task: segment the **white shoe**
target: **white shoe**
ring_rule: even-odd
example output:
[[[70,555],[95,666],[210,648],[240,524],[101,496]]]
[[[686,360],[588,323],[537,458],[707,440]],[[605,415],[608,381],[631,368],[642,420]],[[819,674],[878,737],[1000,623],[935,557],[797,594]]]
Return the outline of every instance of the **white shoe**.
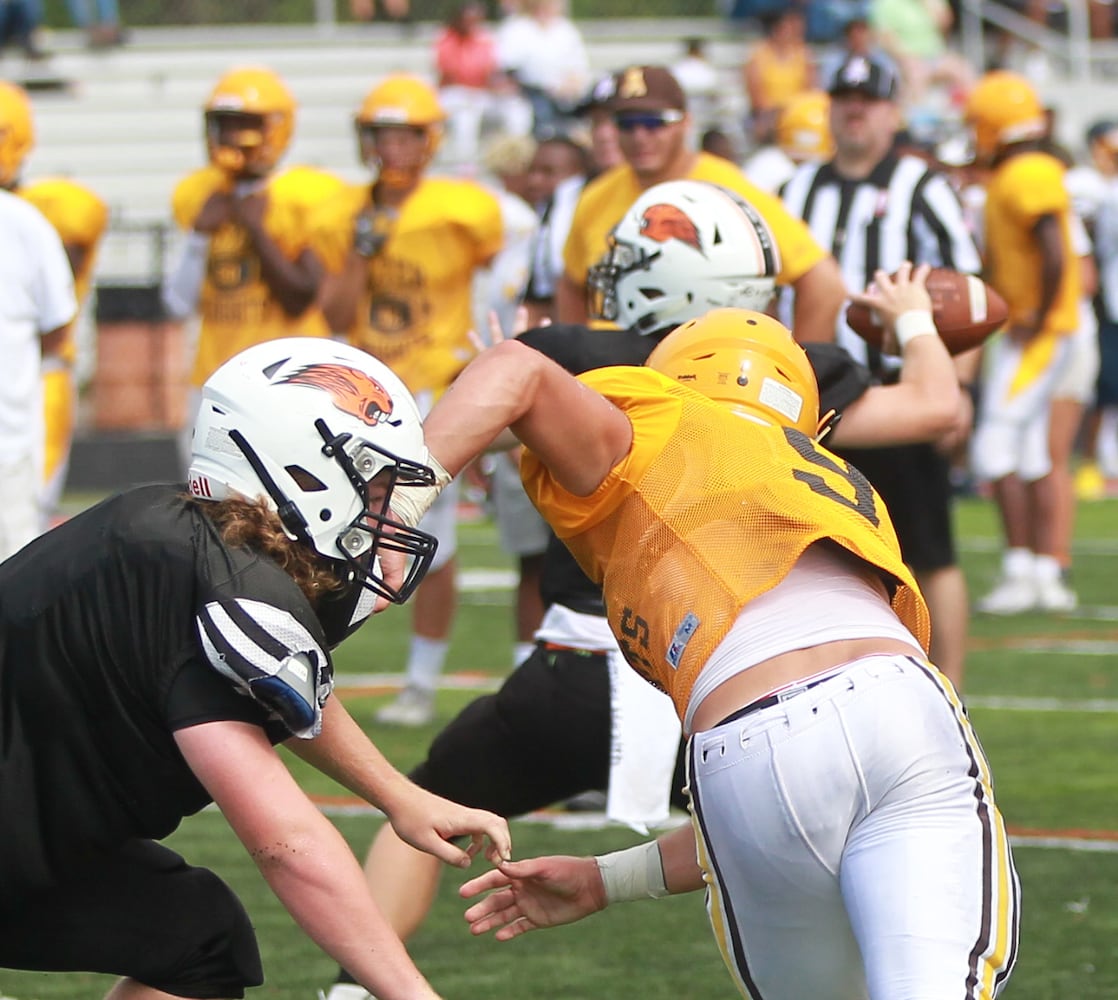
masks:
[[[362,987],[356,984],[335,983],[328,992],[318,991],[318,1000],[376,1000],[376,998]]]
[[[1023,613],[1037,607],[1039,598],[1035,581],[1027,577],[1009,577],[1003,579],[986,595],[977,602],[976,607],[980,613],[998,615],[1014,615]]]
[[[1076,593],[1061,580],[1054,580],[1049,582],[1037,584],[1037,607],[1041,610],[1052,612],[1070,612],[1075,610],[1078,605],[1078,598]]]
[[[374,718],[381,724],[415,727],[426,725],[433,721],[435,716],[434,693],[415,687],[407,686],[396,699],[376,712]],[[335,1000],[331,996],[326,1000]],[[347,996],[341,1000],[350,1000]]]

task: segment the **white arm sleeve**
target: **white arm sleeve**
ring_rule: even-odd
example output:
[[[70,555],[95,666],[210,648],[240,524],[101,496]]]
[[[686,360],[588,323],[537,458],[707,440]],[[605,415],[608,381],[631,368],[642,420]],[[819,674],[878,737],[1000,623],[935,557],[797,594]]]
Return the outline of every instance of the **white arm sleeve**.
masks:
[[[204,278],[210,243],[210,236],[192,231],[187,235],[178,260],[173,270],[165,281],[162,292],[163,305],[172,319],[184,319],[194,313]]]

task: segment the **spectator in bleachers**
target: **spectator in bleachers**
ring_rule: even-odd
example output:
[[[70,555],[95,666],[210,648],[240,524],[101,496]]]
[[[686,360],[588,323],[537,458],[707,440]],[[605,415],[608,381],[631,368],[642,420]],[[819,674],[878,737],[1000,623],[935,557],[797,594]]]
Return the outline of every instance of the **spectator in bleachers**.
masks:
[[[669,67],[684,90],[695,127],[700,133],[719,125],[719,111],[721,89],[718,71],[708,57],[704,40],[698,36],[684,40],[685,54]]]
[[[524,0],[521,12],[510,15],[499,24],[497,31],[498,56],[501,68],[515,79],[523,95],[533,106],[533,129],[543,130],[570,116],[590,83],[589,57],[582,35],[573,21],[564,14],[564,0]]]
[[[89,48],[100,49],[117,47],[123,44],[125,37],[120,18],[118,0],[66,0],[73,24],[85,32]]]
[[[440,101],[448,116],[450,156],[454,163],[473,170],[476,166],[484,123],[487,117],[496,117],[501,123],[500,132],[508,134],[525,134],[531,129],[531,108],[515,94],[515,87],[499,69],[496,41],[485,25],[485,9],[480,0],[465,0],[456,7],[435,40],[434,49]]]
[[[948,35],[953,23],[953,15],[947,0],[871,0],[870,21],[879,42],[897,63],[902,75],[902,100],[907,106],[919,105],[927,99],[929,88],[939,86],[944,88],[953,106],[960,107],[974,81],[974,74],[965,59],[948,46]]]
[[[383,0],[383,9],[387,19],[398,22],[408,22],[411,16],[410,0]],[[376,16],[376,0],[349,0],[349,6],[351,15],[355,20],[367,22],[373,20]]]
[[[884,65],[899,75],[899,71],[893,60],[877,41],[866,14],[859,14],[846,21],[843,28],[841,46],[821,61],[819,79],[824,88],[828,87],[836,72],[850,57],[860,55],[880,65]]]
[[[41,8],[32,0],[1,0],[0,5],[0,54],[8,46],[13,44],[19,47],[29,60],[38,60],[46,58],[47,54],[39,46],[36,40],[36,33],[41,24]]]
[[[815,85],[816,71],[814,56],[805,39],[805,16],[801,5],[791,4],[785,8],[762,19],[764,39],[752,48],[742,67],[743,87],[749,102],[749,134],[754,144],[762,145],[770,140],[781,110],[795,95],[810,89]]]

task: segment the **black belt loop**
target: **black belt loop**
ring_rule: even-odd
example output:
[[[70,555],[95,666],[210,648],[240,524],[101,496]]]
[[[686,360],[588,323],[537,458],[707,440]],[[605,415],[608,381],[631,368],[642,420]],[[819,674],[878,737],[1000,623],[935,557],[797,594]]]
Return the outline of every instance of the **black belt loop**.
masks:
[[[754,713],[777,705],[815,687],[837,675],[833,673],[800,686],[794,686],[783,691],[772,694],[750,703],[737,710],[716,724],[714,728],[734,722]]]

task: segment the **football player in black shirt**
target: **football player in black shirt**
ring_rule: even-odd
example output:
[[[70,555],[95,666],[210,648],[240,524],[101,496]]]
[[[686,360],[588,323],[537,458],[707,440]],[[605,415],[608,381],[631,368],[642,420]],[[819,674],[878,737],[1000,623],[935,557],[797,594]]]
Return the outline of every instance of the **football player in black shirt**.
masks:
[[[563,544],[552,535],[540,584],[546,609],[535,650],[508,678],[497,693],[476,699],[442,730],[410,777],[419,784],[449,798],[515,817],[590,790],[609,789],[608,815],[639,828],[666,817],[669,802],[683,809],[683,757],[675,752],[680,728],[669,700],[648,691],[662,706],[645,701],[618,712],[621,687],[635,678],[621,659],[606,621],[600,589],[587,578]],[[654,347],[677,326],[716,307],[764,308],[771,298],[780,261],[770,232],[755,210],[733,193],[703,182],[680,180],[657,185],[642,194],[614,230],[609,251],[590,274],[591,313],[623,326],[615,330],[556,324],[524,331],[518,338],[574,373],[617,364],[642,365]],[[806,345],[820,388],[821,410],[844,414],[833,432],[842,443],[861,446],[936,438],[950,429],[959,400],[952,360],[937,337],[921,337],[906,350],[902,382],[888,387],[871,385],[869,372],[833,343]],[[364,866],[372,891],[396,930],[406,940],[421,925],[437,890],[439,867],[406,845],[385,824],[375,838]],[[367,995],[343,969],[327,1000],[366,1000]],[[880,303],[884,313],[905,308],[910,299],[900,298]],[[641,714],[640,733],[626,734],[628,719]],[[666,218],[675,237],[665,239],[660,231]]]
[[[435,488],[415,403],[391,370],[359,350],[323,339],[295,338],[259,344],[226,363],[207,381],[195,430],[189,484],[139,487],[105,501],[42,536],[0,565],[0,967],[119,974],[111,1000],[175,997],[238,997],[264,980],[250,917],[225,883],[159,844],[186,817],[214,801],[292,916],[321,947],[383,998],[436,997],[371,897],[357,861],[336,829],[301,790],[273,747],[279,743],[385,812],[405,842],[461,867],[479,850],[507,856],[511,845],[504,819],[442,799],[409,781],[387,762],[332,693],[331,650],[377,609],[408,599],[435,552],[433,538],[400,522],[390,505]]]

